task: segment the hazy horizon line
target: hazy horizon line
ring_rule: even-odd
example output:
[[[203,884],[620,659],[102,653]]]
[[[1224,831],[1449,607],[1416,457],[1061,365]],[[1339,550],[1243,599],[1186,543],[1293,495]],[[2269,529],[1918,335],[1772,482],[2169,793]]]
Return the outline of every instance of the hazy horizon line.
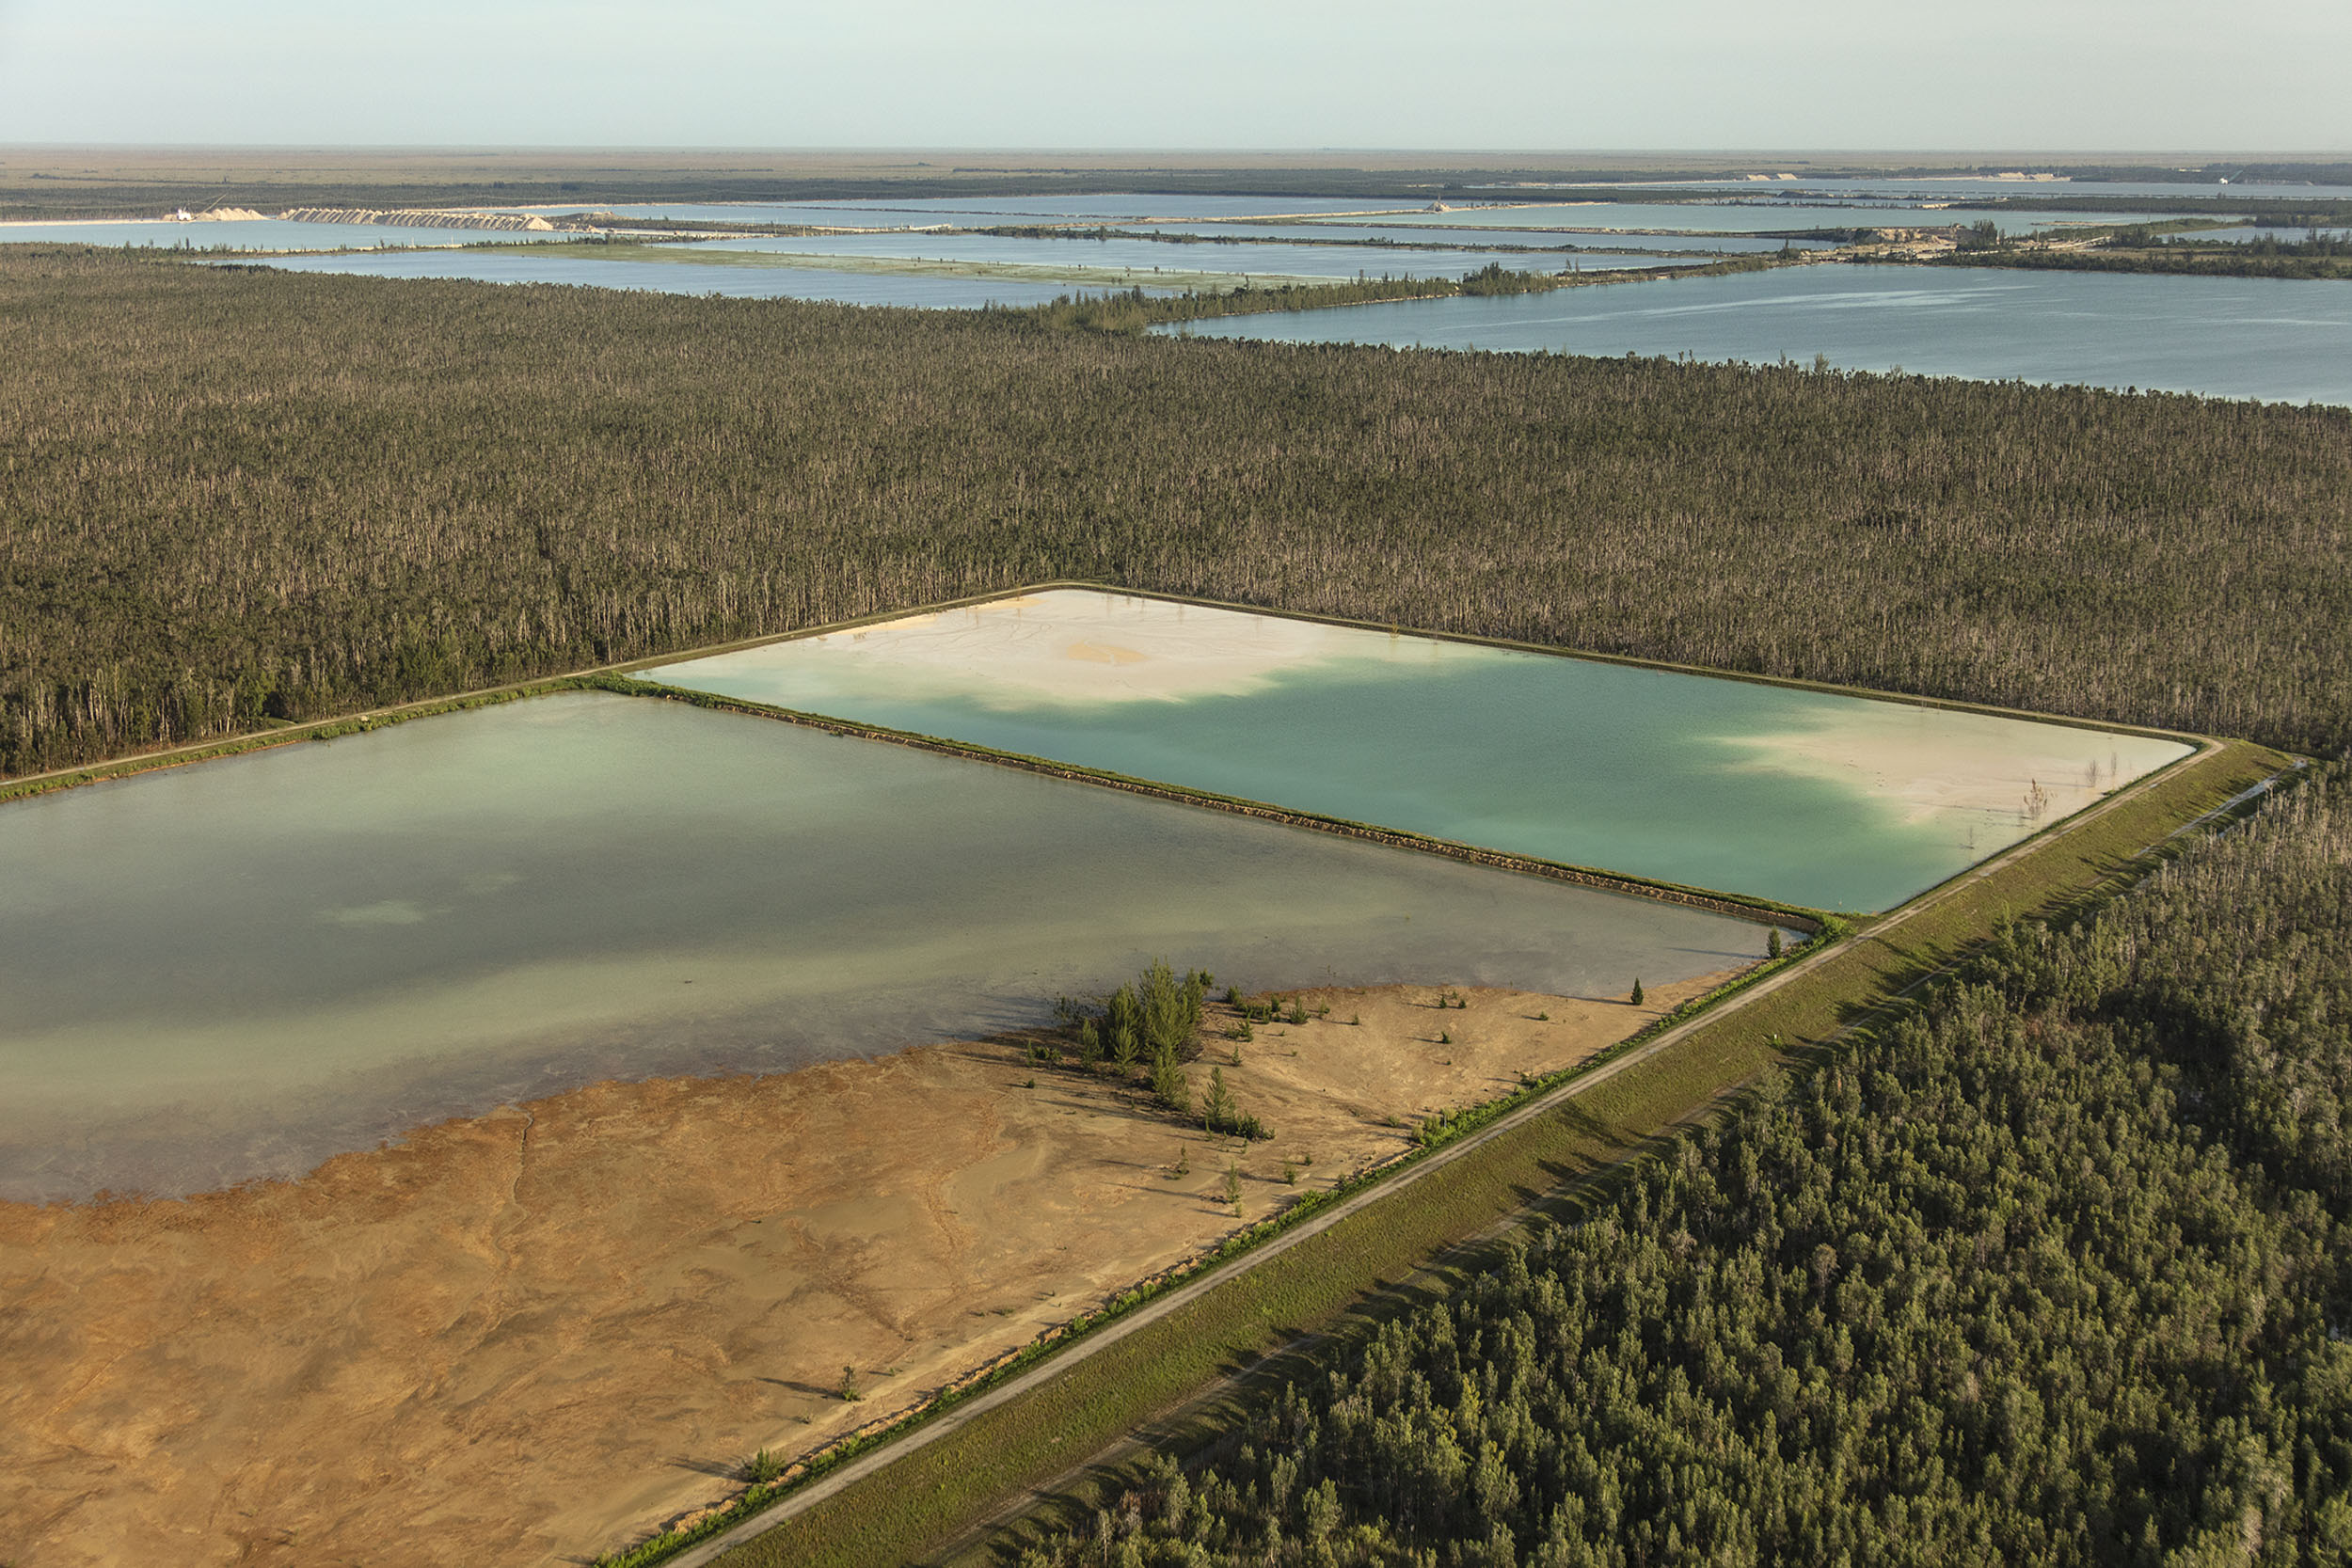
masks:
[[[0,150],[67,151],[71,150],[555,152],[627,151],[901,155],[923,153],[990,154],[1379,157],[1432,155],[1558,158],[1717,157],[1755,161],[1830,157],[1930,157],[2042,162],[2093,158],[2153,161],[2170,159],[2352,160],[2352,149],[1824,147],[1668,147],[1307,146],[1106,144],[928,144],[657,142],[422,142],[65,140],[61,141],[0,141]]]

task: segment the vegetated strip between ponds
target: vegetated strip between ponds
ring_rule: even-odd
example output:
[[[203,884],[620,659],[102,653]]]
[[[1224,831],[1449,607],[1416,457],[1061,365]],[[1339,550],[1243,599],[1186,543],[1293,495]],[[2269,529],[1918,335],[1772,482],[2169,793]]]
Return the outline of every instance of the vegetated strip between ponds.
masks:
[[[1264,820],[1621,894],[1683,905],[1765,924],[1785,924],[1818,935],[1824,927],[1822,912],[1791,905],[1496,850],[1384,827],[978,745],[798,710],[748,699],[616,675],[580,676],[575,683],[628,695],[667,699],[707,709],[773,719],[848,737],[879,741]]]
[[[2172,836],[2296,765],[2285,755],[2248,742],[2215,742],[2071,819],[1932,889],[1851,940],[1803,950],[1748,975],[1597,1058],[1500,1103],[1447,1147],[1388,1168],[1379,1183],[1288,1227],[1266,1221],[1262,1245],[1164,1294],[1071,1351],[942,1413],[936,1406],[911,1418],[910,1444],[890,1444],[889,1433],[791,1489],[755,1489],[739,1510],[681,1538],[657,1538],[601,1560],[612,1564],[861,1565],[909,1561],[989,1517],[1009,1497],[1048,1483],[1273,1350],[1335,1327],[1375,1292],[1578,1178],[1616,1164],[1766,1071],[1820,1051],[1968,955],[1999,919],[2052,915],[2094,900],[2137,877]]]
[[[1842,261],[1847,252],[1809,250],[1785,254],[1760,253],[1689,264],[1549,273],[1506,270],[1497,261],[1487,272],[1460,278],[1403,277],[1254,286],[1249,282],[1208,292],[1145,294],[1139,287],[1125,293],[1064,297],[1051,304],[1008,309],[1047,326],[1114,333],[1140,333],[1159,326],[1179,327],[1190,322],[1235,315],[1293,312],[1473,295],[1528,293],[1724,276]]]
[[[1650,897],[1764,923],[1782,923],[1818,936],[1823,911],[1745,894],[1724,892],[1523,855],[1102,769],[660,682],[640,681],[635,673],[729,653],[771,646],[1063,589],[1075,589],[1386,634],[1820,693],[1841,697],[2207,745],[2200,736],[2139,725],[2056,718],[2048,714],[1948,699],[1699,666],[1456,632],[1422,630],[1327,614],[1289,610],[1079,579],[1055,579],[923,607],[884,611],[816,627],[736,641],[687,653],[641,658],[572,677],[573,683],[632,695],[659,696],[717,710],[777,719],[843,736],[884,741],[1190,804],[1636,896]],[[2060,818],[2034,837],[2060,829],[2070,818]]]

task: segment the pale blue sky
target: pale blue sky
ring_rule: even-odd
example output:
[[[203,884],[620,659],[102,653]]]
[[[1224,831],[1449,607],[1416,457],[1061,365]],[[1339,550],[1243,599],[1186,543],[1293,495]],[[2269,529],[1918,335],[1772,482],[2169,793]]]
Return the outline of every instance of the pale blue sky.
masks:
[[[503,0],[0,0],[0,141],[841,147],[2018,149],[2310,150],[2352,150],[2352,5],[2341,0],[1879,0],[1484,1],[1454,8],[1381,0],[1136,5],[1128,0],[1012,0],[995,7],[914,0],[829,6],[687,0],[660,5]]]

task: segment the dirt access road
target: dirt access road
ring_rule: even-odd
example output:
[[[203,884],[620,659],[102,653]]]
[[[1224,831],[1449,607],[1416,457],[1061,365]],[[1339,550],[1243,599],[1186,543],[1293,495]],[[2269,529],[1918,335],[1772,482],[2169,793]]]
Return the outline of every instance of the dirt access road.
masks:
[[[2030,838],[1931,890],[1843,942],[1825,945],[1711,1010],[1582,1075],[1262,1246],[1100,1329],[1061,1354],[906,1435],[790,1494],[770,1510],[669,1560],[674,1568],[701,1568],[928,1446],[948,1439],[980,1416],[1021,1399],[1095,1354],[1311,1238],[1485,1148],[1534,1117],[1544,1116],[1715,1023],[1730,1013],[1804,980],[1859,943],[1882,942],[2008,868],[2098,821],[2215,752],[2213,742],[2199,742],[2199,752],[2108,798],[2048,833]],[[1093,1467],[1126,1445],[1123,1437],[1036,1489],[1048,1493]],[[1906,996],[1934,976],[1929,974],[1904,989]],[[992,1515],[1001,1521],[1018,1512],[1017,1505]],[[2237,798],[2261,792],[2267,782]]]

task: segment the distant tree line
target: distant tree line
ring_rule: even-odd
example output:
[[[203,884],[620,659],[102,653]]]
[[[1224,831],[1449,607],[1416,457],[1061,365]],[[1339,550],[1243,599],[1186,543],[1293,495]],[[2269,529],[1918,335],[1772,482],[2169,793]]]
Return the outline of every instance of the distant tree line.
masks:
[[[0,220],[150,216],[180,207],[231,206],[274,211],[296,206],[405,208],[863,200],[1111,194],[1253,196],[1273,198],[1343,198],[1384,208],[1489,202],[1679,204],[1692,199],[1688,187],[1655,184],[1660,169],[1629,165],[1576,170],[1513,168],[1363,169],[1340,166],[1214,169],[1045,167],[902,170],[890,177],[746,169],[612,167],[588,175],[530,167],[529,154],[506,161],[503,174],[470,157],[464,172],[423,153],[410,168],[389,164],[374,178],[320,178],[282,169],[255,171],[250,157],[224,153],[217,177],[178,177],[138,167],[16,173],[0,185]],[[2034,210],[2352,212],[2352,203],[2314,201],[2296,191],[2296,184],[2352,184],[2352,164],[2208,166],[2194,171],[2089,166],[2077,171],[2092,182],[1989,192],[1960,205]],[[1807,180],[1936,178],[1956,170],[1925,166],[1892,171],[1866,166],[1816,165],[1805,170]],[[2180,184],[2179,195],[2104,195],[2094,187],[2100,179]],[[1752,168],[1684,166],[1673,171],[1676,182],[1745,182]],[[2216,181],[2259,182],[2257,196],[2217,194]],[[1803,195],[1804,182],[1750,185],[1756,192]],[[37,160],[11,160],[19,170]]]
[[[2073,929],[2014,927],[1929,1009],[1800,1080],[1770,1086],[1716,1128],[1685,1135],[1565,1227],[1549,1229],[1454,1294],[1396,1322],[1260,1408],[1187,1466],[1161,1453],[1091,1526],[1034,1546],[1024,1568],[1399,1565],[1527,1568],[1723,1563],[2339,1563],[2352,1557],[2352,790],[2341,777],[2305,789]]]
[[[310,276],[65,247],[6,246],[0,269],[0,768],[15,773],[1072,576],[1344,616],[2261,738],[2312,751],[2352,744],[2352,414],[2344,410],[1702,363],[1169,340],[1065,330],[1052,312],[931,313],[571,289]]]
[[[2300,241],[2264,235],[2243,242],[2203,240],[2194,234],[2172,235],[2125,228],[2090,247],[2044,248],[2009,245],[1985,246],[1963,242],[1957,253],[1932,259],[1940,264],[1988,265],[2013,269],[2234,277],[2292,279],[2337,279],[2352,277],[2352,239],[2312,231]]]
[[[2169,183],[2211,186],[2223,180],[2239,185],[2291,186],[2300,184],[2352,185],[2352,161],[2295,162],[2211,163],[2188,168],[2133,164],[2110,165],[2069,165],[2052,171],[2068,173],[2074,181],[2091,182],[2103,181],[2141,183]],[[1987,168],[1978,171],[1990,174],[2000,171]]]
[[[2150,213],[2230,218],[2249,225],[2298,227],[2337,227],[2352,225],[2352,200],[2299,198],[2290,189],[2256,198],[2221,195],[2150,197],[2097,194],[2062,188],[2046,195],[1971,198],[1948,203],[1952,209],[2017,212],[2083,212],[2134,214]]]
[[[0,184],[0,220],[152,215],[180,207],[237,206],[274,211],[296,206],[403,208],[871,200],[1076,196],[1104,194],[1182,197],[1203,195],[1309,199],[1341,198],[1371,207],[1417,208],[1443,198],[1454,202],[1610,200],[1663,204],[1689,199],[1683,190],[1611,182],[1656,178],[1637,167],[1583,172],[1599,182],[1584,189],[1555,188],[1560,172],[1509,168],[1364,169],[1340,166],[1206,169],[1025,168],[901,171],[893,177],[696,168],[607,168],[593,176],[529,168],[527,153],[502,178],[476,172],[487,160],[469,158],[463,176],[425,152],[413,167],[388,166],[376,179],[319,179],[287,171],[248,172],[249,159],[230,151],[219,162],[230,172],[215,179],[175,178],[150,171],[31,172]],[[1739,171],[1716,170],[1711,176],[1739,180]],[[1707,179],[1702,169],[1677,178]]]

